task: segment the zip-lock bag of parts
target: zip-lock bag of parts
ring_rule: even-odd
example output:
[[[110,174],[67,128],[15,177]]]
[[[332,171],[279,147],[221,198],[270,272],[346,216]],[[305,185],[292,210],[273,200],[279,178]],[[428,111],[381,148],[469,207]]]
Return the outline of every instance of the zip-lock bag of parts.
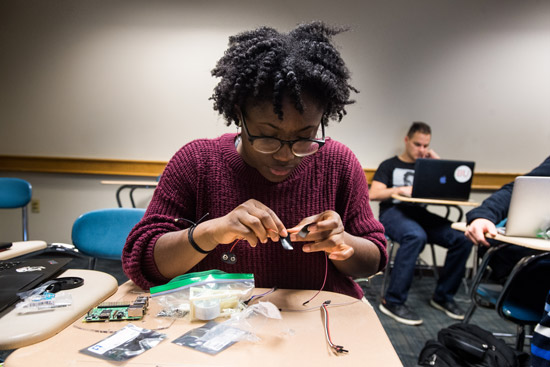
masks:
[[[250,297],[254,287],[254,274],[242,273],[228,273],[218,270],[209,270],[209,271],[190,273],[179,276],[163,285],[150,288],[151,298],[157,301],[162,306],[164,315],[175,317],[187,314],[191,320],[212,320],[218,317],[226,317],[245,309],[244,302]]]
[[[239,341],[258,342],[262,339],[255,333],[265,331],[266,327],[272,334],[277,326],[281,327],[280,321],[283,320],[279,310],[272,302],[258,302],[260,303],[249,306],[241,312],[233,314],[224,322],[210,321],[204,325],[189,331],[172,342],[176,344],[189,347],[202,352],[210,354],[216,354]],[[269,324],[269,320],[276,322]],[[280,335],[290,335],[287,333]]]

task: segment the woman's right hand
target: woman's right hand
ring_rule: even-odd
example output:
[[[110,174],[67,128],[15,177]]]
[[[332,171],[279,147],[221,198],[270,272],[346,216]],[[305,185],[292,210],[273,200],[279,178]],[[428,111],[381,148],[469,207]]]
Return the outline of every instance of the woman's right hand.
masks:
[[[288,234],[286,228],[276,214],[268,207],[262,203],[254,199],[250,199],[238,206],[226,215],[206,222],[212,225],[211,231],[213,238],[217,244],[229,244],[236,240],[246,240],[253,247],[257,246],[258,241],[265,244],[269,238],[273,241],[278,241],[280,237],[286,237]]]

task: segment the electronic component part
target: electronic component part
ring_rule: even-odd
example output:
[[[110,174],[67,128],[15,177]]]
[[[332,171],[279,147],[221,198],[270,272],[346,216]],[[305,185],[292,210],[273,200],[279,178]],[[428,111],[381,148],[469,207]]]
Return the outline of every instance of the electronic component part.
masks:
[[[287,237],[280,237],[280,242],[282,246],[285,250],[293,250],[293,248],[291,244],[290,235],[287,235]]]
[[[237,260],[236,256],[234,253],[230,252],[224,252],[222,255],[222,261],[229,264],[235,264]]]
[[[101,322],[114,321],[137,320],[141,319],[144,316],[148,306],[149,297],[143,296],[139,296],[132,302],[105,302],[99,305],[88,312],[82,322]]]
[[[302,238],[305,238],[309,233],[309,226],[314,223],[311,223],[306,225],[298,232],[298,236]]]

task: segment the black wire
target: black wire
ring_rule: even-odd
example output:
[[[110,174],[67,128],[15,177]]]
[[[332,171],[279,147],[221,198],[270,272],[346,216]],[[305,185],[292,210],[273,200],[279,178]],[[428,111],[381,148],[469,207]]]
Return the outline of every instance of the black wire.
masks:
[[[196,223],[192,221],[185,218],[175,218],[174,221],[177,222],[181,220],[183,220],[187,222],[192,224],[193,226],[197,226],[203,219],[209,215],[209,213],[207,213],[201,217]]]

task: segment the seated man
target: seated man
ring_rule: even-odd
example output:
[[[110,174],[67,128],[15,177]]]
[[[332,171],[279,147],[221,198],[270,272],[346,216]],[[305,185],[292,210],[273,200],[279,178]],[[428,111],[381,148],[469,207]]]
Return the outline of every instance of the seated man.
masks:
[[[465,234],[467,238],[477,245],[490,246],[491,241],[487,241],[486,234],[493,238],[497,234],[496,225],[507,217],[514,185],[514,181],[503,186],[489,197],[478,207],[469,211],[466,215],[468,226]],[[515,246],[509,246],[494,253],[489,262],[491,269],[491,279],[499,283],[503,284],[517,262],[522,258],[540,252],[525,247]],[[525,175],[529,176],[550,176],[550,155],[537,167]],[[480,250],[484,250],[483,246]]]
[[[453,319],[464,319],[464,313],[453,299],[458,289],[465,272],[465,264],[471,251],[472,243],[459,232],[450,227],[451,221],[430,212],[422,205],[399,202],[391,198],[392,193],[411,196],[415,162],[418,158],[440,158],[437,154],[429,148],[431,137],[431,128],[423,122],[414,122],[405,138],[405,148],[402,153],[381,163],[374,176],[370,191],[370,199],[380,201],[379,219],[384,226],[388,236],[400,244],[394,260],[394,270],[385,295],[379,308],[385,314],[404,324],[411,325],[420,325],[423,321],[416,313],[405,305],[413,277],[417,258],[428,241],[448,248],[444,266],[440,274],[434,294],[429,302],[433,307],[444,312]]]

